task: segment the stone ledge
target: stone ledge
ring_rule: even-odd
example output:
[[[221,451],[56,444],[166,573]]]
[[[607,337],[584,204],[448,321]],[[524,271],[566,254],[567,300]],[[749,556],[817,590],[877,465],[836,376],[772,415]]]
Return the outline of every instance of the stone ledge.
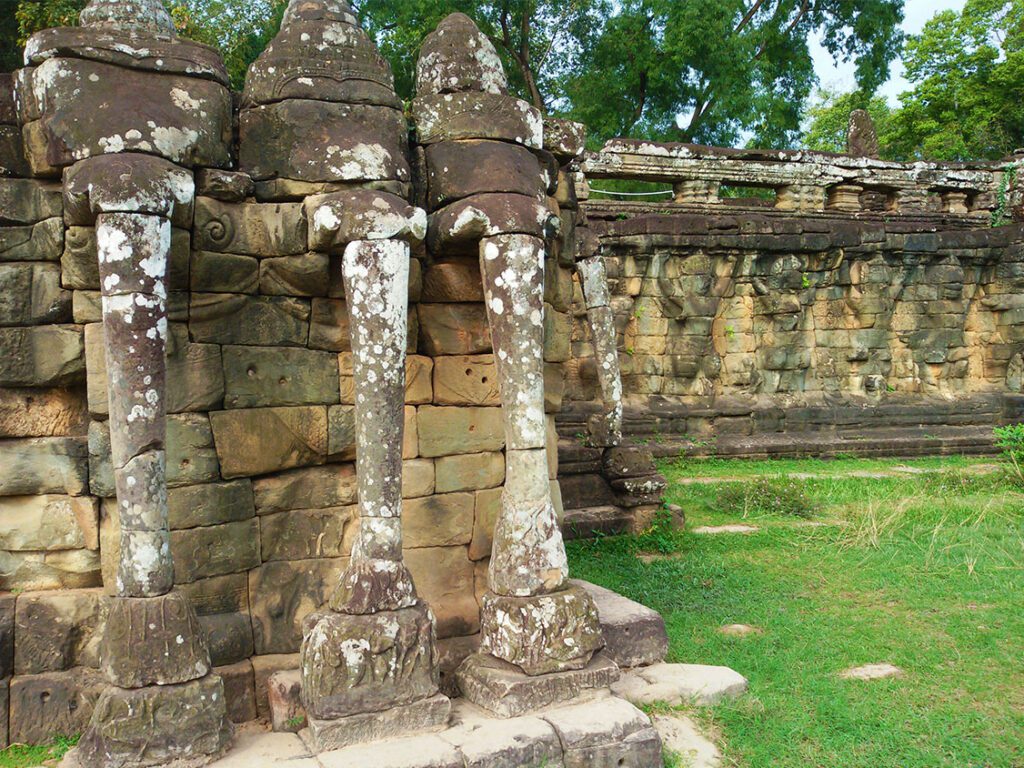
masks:
[[[580,580],[573,580],[572,583],[585,589],[593,598],[597,606],[605,642],[604,653],[621,667],[628,668],[657,664],[664,661],[668,651],[668,637],[663,618],[658,612],[602,587]]]
[[[713,705],[725,699],[736,698],[745,693],[749,686],[747,679],[728,667],[687,664],[667,664],[663,663],[628,671],[619,680],[611,685],[615,694],[637,705],[647,705],[657,703],[666,703],[670,705],[693,704],[704,706]]]

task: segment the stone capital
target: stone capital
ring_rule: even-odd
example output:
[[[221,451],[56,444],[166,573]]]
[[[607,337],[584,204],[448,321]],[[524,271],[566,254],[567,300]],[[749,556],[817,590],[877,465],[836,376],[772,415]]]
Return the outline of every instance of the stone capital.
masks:
[[[65,218],[74,225],[93,225],[99,214],[114,213],[132,213],[153,215],[171,219],[180,211],[190,211],[196,192],[192,173],[158,157],[133,153],[92,157],[73,166],[64,174]]]
[[[413,245],[421,243],[426,235],[427,217],[424,211],[389,193],[368,189],[357,189],[348,191],[316,196],[306,199],[305,209],[309,225],[309,248],[313,251],[342,254],[348,244],[360,240],[401,240]]]

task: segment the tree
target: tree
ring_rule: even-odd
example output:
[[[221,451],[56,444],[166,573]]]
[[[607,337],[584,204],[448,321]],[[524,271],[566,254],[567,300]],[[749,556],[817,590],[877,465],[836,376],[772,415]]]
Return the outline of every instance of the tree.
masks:
[[[896,154],[910,159],[919,158],[942,160],[1000,159],[1024,144],[1024,104],[1020,97],[1024,90],[1024,0],[968,0],[961,12],[947,11],[936,14],[925,26],[921,34],[908,40],[904,56],[908,79],[914,87],[900,97],[900,108],[895,116],[888,141]]]
[[[610,19],[568,88],[573,112],[601,136],[634,135],[663,139],[725,144],[736,143],[744,133],[753,132],[755,141],[774,146],[787,146],[798,136],[802,105],[816,82],[808,41],[815,32],[838,59],[855,61],[858,85],[869,94],[888,78],[889,64],[900,49],[903,0],[622,0],[620,12]]]
[[[842,93],[831,91],[819,91],[806,110],[807,128],[801,139],[801,145],[815,151],[843,153],[847,151],[847,138],[850,114],[857,109],[865,109],[872,117],[879,139],[881,156],[886,159],[897,159],[890,148],[885,143],[892,131],[893,111],[884,97],[867,97],[861,92]]]

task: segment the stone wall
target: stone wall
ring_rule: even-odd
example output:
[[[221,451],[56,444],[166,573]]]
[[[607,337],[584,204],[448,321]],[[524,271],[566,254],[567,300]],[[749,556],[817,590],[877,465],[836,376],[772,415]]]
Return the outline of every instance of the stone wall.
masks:
[[[587,159],[588,180],[598,187],[597,177],[654,180],[674,184],[674,200],[663,204],[591,199],[582,204],[604,246],[618,334],[627,404],[627,433],[650,441],[657,454],[685,452],[743,455],[870,453],[899,454],[991,449],[991,426],[1020,417],[1024,368],[1024,323],[1020,297],[1024,267],[1024,227],[1014,222],[992,228],[993,209],[1015,210],[1018,195],[1003,164],[968,166],[883,163],[875,160],[789,153],[760,153],[615,142]],[[570,439],[597,396],[591,339],[581,303],[577,300],[568,391],[575,403],[560,416],[562,434]],[[776,197],[736,198],[718,194],[725,180],[736,186],[771,188]]]

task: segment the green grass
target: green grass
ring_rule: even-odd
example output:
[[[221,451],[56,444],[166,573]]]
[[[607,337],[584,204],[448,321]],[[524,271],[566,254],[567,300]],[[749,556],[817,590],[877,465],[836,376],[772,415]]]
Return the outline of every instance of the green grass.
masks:
[[[45,761],[61,759],[77,742],[79,737],[65,737],[57,736],[50,745],[42,746],[13,745],[0,751],[0,768],[27,768],[40,765]]]
[[[747,676],[752,688],[744,698],[694,714],[720,733],[726,764],[751,768],[820,766],[831,768],[1019,768],[1024,765],[1024,492],[1005,475],[969,472],[972,461],[946,458],[909,462],[862,461],[686,462],[662,466],[670,484],[667,501],[684,507],[688,526],[744,522],[760,527],[753,535],[671,534],[662,525],[646,535],[569,543],[571,564],[575,576],[607,586],[662,612],[671,638],[669,661],[727,665]],[[681,485],[678,479],[696,473],[724,477],[800,472],[827,473],[881,470],[908,464],[946,472],[883,479],[819,478],[798,481],[814,504],[813,527],[783,510],[722,505],[722,484]],[[869,682],[841,680],[837,674],[848,667],[875,662],[892,662],[906,671],[902,678]],[[764,633],[740,638],[722,636],[716,629],[732,622],[758,626]],[[644,563],[637,553],[670,552],[673,556]]]

